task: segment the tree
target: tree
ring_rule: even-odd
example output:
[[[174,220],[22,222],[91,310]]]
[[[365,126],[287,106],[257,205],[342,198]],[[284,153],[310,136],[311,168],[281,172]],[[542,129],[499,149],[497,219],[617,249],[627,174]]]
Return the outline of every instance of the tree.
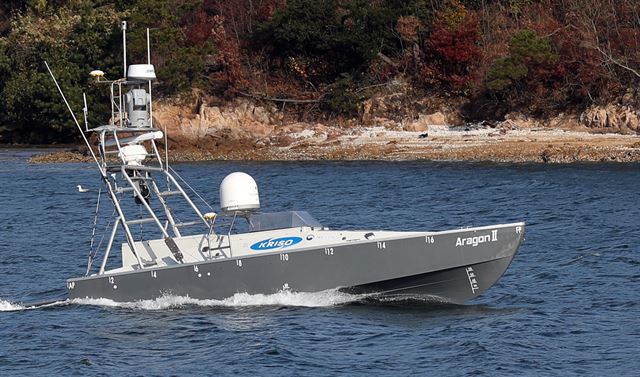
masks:
[[[3,102],[0,112],[0,138],[3,142],[34,143],[69,142],[79,137],[69,114],[43,64],[46,59],[51,65],[73,108],[77,111],[82,107],[82,87],[86,90],[89,98],[97,100],[94,108],[98,114],[106,114],[108,104],[105,95],[90,85],[89,71],[98,68],[113,73],[115,60],[110,57],[110,48],[116,35],[119,15],[112,7],[93,8],[88,1],[76,1],[68,7],[52,9],[40,7],[37,11],[29,9],[23,14],[14,14],[9,34],[0,40],[0,86]],[[94,125],[107,120],[93,118]]]
[[[534,31],[530,30],[524,30],[515,34],[510,43],[509,48],[509,56],[504,58],[497,59],[492,65],[489,71],[487,79],[487,87],[492,90],[497,91],[502,91],[517,84],[523,79],[528,76],[530,72],[544,65],[555,63],[558,57],[552,50],[548,37],[538,37]]]
[[[429,55],[427,66],[423,72],[429,79],[433,79],[454,89],[462,89],[466,87],[471,79],[480,57],[480,51],[478,44],[480,39],[479,24],[478,18],[474,12],[467,9],[457,1],[453,1],[451,5],[437,14],[432,25],[432,30],[427,42],[427,47]]]

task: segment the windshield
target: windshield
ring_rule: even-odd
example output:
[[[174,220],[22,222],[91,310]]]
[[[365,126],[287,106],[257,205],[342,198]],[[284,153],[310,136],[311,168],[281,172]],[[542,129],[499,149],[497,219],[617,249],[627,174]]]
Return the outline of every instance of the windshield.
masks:
[[[303,211],[289,211],[285,212],[265,213],[256,213],[249,215],[248,219],[250,231],[261,231],[305,226],[322,228],[322,225],[307,212]]]

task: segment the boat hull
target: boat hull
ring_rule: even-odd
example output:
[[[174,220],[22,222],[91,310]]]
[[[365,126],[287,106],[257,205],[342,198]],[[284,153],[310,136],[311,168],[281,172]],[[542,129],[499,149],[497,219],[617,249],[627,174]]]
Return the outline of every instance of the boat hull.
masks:
[[[435,233],[412,234],[405,237],[339,244],[328,247],[275,252],[203,262],[70,279],[67,283],[70,298],[105,298],[120,302],[152,299],[165,295],[187,296],[198,299],[224,299],[237,293],[270,294],[285,290],[300,292],[313,292],[336,288],[356,293],[413,294],[436,296],[445,301],[459,303],[475,298],[496,282],[508,267],[524,237],[524,223],[510,224]]]
[[[438,301],[461,304],[478,296],[487,290],[503,275],[513,258],[512,256],[472,265],[388,280],[346,288],[342,291],[355,294],[381,294],[387,296],[402,296],[406,295],[415,296],[423,296]]]

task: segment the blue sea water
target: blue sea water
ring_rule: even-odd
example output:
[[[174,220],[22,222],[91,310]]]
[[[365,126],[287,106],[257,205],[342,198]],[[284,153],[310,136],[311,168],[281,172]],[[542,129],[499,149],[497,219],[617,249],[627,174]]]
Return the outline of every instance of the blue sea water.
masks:
[[[307,209],[326,226],[352,229],[437,230],[526,220],[526,240],[503,278],[483,296],[465,305],[442,305],[419,300],[384,301],[332,291],[317,293],[285,293],[268,296],[240,294],[222,301],[168,297],[153,301],[119,304],[104,300],[64,302],[66,278],[84,275],[99,179],[92,164],[33,165],[26,162],[32,151],[0,150],[0,375],[145,375],[233,375],[322,376],[344,375],[515,376],[640,376],[640,164],[515,165],[417,162],[327,162],[174,164],[174,168],[211,202],[216,203],[218,184],[225,175],[237,169],[251,174],[258,181],[264,210]],[[25,303],[47,299],[60,300],[47,308],[29,309]],[[87,195],[76,192],[77,183],[92,189]]]

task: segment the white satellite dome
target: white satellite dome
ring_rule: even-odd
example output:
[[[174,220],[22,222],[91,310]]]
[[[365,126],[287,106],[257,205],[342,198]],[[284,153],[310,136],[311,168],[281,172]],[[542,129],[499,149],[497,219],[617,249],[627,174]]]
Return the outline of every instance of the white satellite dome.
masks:
[[[127,78],[130,80],[156,80],[155,70],[153,64],[134,64],[128,66],[127,73]]]
[[[260,208],[259,194],[257,185],[254,179],[248,174],[241,172],[235,172],[226,176],[220,184],[220,205],[223,212],[246,211],[253,211]]]

